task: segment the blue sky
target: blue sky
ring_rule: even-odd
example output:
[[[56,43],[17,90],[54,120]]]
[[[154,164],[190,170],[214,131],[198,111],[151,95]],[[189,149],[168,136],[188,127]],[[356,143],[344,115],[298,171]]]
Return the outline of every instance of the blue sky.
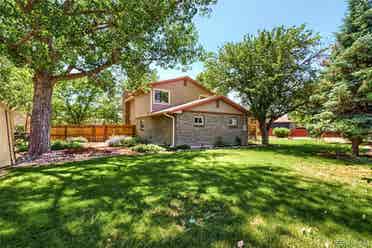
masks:
[[[334,37],[334,32],[338,31],[346,11],[347,4],[345,0],[219,0],[217,5],[213,6],[213,11],[210,17],[196,17],[196,25],[199,32],[199,41],[207,51],[217,51],[225,42],[232,41],[240,41],[245,34],[256,34],[259,29],[270,29],[276,26],[283,25],[289,26],[298,25],[305,23],[310,28],[321,35],[324,43],[329,43],[333,41]],[[159,70],[160,79],[167,79],[180,76],[188,75],[195,78],[197,74],[203,70],[202,63],[195,63],[192,67],[192,69],[185,72],[176,70]]]

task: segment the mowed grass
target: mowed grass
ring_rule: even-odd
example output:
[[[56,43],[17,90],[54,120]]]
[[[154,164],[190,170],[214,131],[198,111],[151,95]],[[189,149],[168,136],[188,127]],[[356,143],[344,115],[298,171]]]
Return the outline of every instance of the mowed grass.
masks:
[[[236,247],[238,241],[242,239],[247,247],[372,247],[372,164],[370,160],[355,162],[323,157],[324,153],[343,151],[348,148],[340,145],[331,145],[309,141],[276,141],[276,146],[266,148],[224,149],[137,156],[125,156],[52,166],[11,170],[8,174],[0,179],[0,247],[137,247]]]

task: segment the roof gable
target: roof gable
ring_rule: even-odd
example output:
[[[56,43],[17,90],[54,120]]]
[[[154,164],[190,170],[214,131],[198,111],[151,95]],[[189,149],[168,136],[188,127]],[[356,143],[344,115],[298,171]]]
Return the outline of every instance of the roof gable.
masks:
[[[164,109],[153,113],[150,115],[157,115],[167,113],[175,113],[177,112],[190,110],[196,107],[200,106],[219,100],[221,100],[227,104],[231,106],[242,113],[246,113],[247,111],[248,110],[224,96],[212,96],[210,97],[193,101],[183,104]]]
[[[212,95],[214,95],[216,94],[204,86],[199,82],[195,80],[188,76],[183,76],[185,77],[179,77],[171,79],[158,81],[149,83],[148,86],[151,88],[156,88],[156,87],[168,84],[177,83],[185,83],[183,82],[191,83],[205,91]],[[133,96],[149,93],[144,89],[139,89],[126,95],[126,98]]]

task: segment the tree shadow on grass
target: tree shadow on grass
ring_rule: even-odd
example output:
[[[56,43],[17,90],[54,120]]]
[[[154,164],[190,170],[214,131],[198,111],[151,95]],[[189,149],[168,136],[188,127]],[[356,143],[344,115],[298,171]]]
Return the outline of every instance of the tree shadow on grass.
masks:
[[[372,223],[370,218],[372,197],[358,192],[337,183],[328,183],[308,177],[293,175],[289,169],[261,164],[249,166],[218,160],[218,156],[228,156],[225,152],[219,151],[218,153],[192,152],[100,159],[78,163],[69,163],[62,166],[18,169],[6,176],[0,184],[0,247],[216,247],[234,247],[237,240],[244,240],[255,247],[286,247],[282,242],[283,237],[292,238],[304,244],[309,241],[297,237],[289,227],[292,223],[317,227],[320,238],[331,238],[337,234],[350,234],[355,237],[371,239]],[[256,226],[250,222],[258,216],[266,223]],[[309,247],[318,247],[318,245],[309,243]]]
[[[372,158],[367,157],[363,156],[358,159],[353,158],[350,154],[350,147],[346,146],[342,144],[334,143],[320,143],[318,144],[313,142],[309,143],[301,143],[301,144],[293,142],[294,143],[282,144],[273,144],[268,146],[264,146],[250,147],[245,149],[260,151],[269,151],[274,152],[278,154],[288,155],[303,158],[313,158],[315,157],[326,161],[330,161],[335,164],[345,165],[372,165]]]

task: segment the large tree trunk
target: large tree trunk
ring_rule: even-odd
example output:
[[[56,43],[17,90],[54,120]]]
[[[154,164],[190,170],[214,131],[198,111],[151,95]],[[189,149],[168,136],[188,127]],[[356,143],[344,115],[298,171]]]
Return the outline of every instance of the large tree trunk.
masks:
[[[53,83],[47,73],[36,73],[34,79],[34,88],[33,105],[31,123],[31,130],[29,152],[30,157],[36,157],[50,150],[50,136],[51,114],[51,107],[53,87]]]
[[[359,156],[359,146],[362,142],[363,141],[359,138],[353,138],[355,139],[351,139],[352,143],[352,152],[353,156],[359,157],[357,156]]]
[[[269,143],[269,127],[268,129],[265,121],[259,121],[259,126],[261,134],[261,143],[264,145],[268,145]]]

